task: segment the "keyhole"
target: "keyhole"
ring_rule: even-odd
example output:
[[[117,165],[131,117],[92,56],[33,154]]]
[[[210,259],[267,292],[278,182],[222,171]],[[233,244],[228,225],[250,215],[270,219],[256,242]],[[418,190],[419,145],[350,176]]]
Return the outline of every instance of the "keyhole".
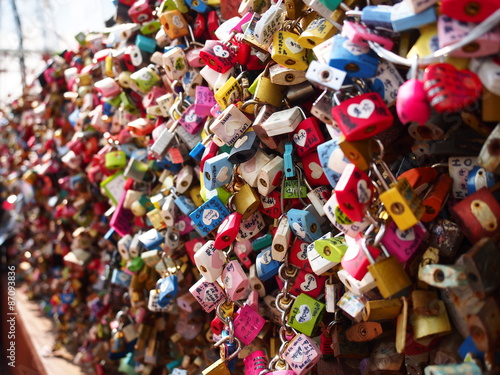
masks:
[[[500,153],[500,138],[496,138],[489,142],[489,143],[487,147],[488,150],[491,155],[499,155]]]
[[[374,130],[375,132],[376,126],[372,125],[370,126],[369,126],[365,129],[365,133],[368,134],[373,132]]]
[[[186,181],[182,181],[181,184],[182,187],[186,187],[188,184],[188,182]]]
[[[283,252],[284,250],[284,246],[281,244],[276,244],[274,247],[275,250],[279,252]]]
[[[195,7],[197,7],[199,5],[199,1],[197,0],[193,0],[192,2],[192,6]]]
[[[211,177],[209,173],[207,172],[205,172],[205,177],[208,178],[206,179],[210,181],[211,179]]]
[[[201,264],[200,269],[202,272],[207,272],[207,268],[202,265]]]
[[[392,213],[398,215],[402,214],[405,210],[405,209],[402,203],[398,202],[396,202],[391,205],[390,209]]]
[[[262,186],[266,187],[268,186],[267,182],[263,179],[261,179],[263,178],[259,179],[259,181]]]
[[[440,270],[436,270],[434,273],[434,279],[435,281],[440,283],[444,281],[445,277],[444,273]]]
[[[326,256],[330,256],[331,254],[331,250],[327,245],[324,249],[324,253]]]
[[[466,44],[463,48],[462,46],[462,50],[467,53],[472,53],[478,51],[480,47],[479,43],[475,42],[473,42]]]
[[[244,289],[242,286],[241,288],[237,289],[236,292],[237,293],[241,293]]]
[[[173,233],[172,232],[169,236],[169,239],[174,242],[174,241],[178,241],[178,235]]]
[[[230,237],[227,235],[226,235],[222,237],[222,239],[224,242],[228,242],[230,241]]]
[[[255,284],[257,285],[254,285],[254,289],[257,290],[259,290],[263,287],[259,284]]]
[[[293,65],[297,62],[296,61],[291,59],[287,59],[285,62],[286,65]]]
[[[481,9],[481,5],[478,2],[472,1],[468,3],[465,6],[464,10],[466,14],[470,16],[474,16],[478,14],[479,13]]]
[[[295,78],[293,74],[291,73],[287,73],[284,78],[286,82],[292,82],[294,79]]]
[[[348,71],[351,72],[356,72],[360,70],[359,66],[357,64],[353,63],[347,63],[344,68]]]
[[[309,39],[308,37],[307,42],[314,46],[316,45],[315,41],[311,39]]]
[[[310,227],[311,232],[314,233],[316,232],[318,228],[317,225],[318,224],[313,223]]]
[[[330,77],[331,75],[329,70],[323,70],[321,73],[320,78],[321,76],[322,81],[326,81],[325,82],[329,81],[331,77]]]

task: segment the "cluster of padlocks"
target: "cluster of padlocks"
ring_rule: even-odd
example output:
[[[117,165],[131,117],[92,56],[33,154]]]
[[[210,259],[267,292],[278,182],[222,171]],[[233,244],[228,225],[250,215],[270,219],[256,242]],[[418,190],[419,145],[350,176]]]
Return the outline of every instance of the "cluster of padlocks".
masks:
[[[3,128],[7,140],[24,139],[17,152],[2,158],[19,172],[10,176],[10,183],[21,177],[23,189],[35,195],[25,206],[28,223],[21,231],[18,245],[34,254],[24,269],[33,297],[43,298],[42,308],[59,322],[59,345],[77,345],[76,363],[93,368],[96,374],[124,373],[133,374],[217,375],[230,373],[291,375],[318,374],[493,374],[499,371],[500,323],[499,277],[500,205],[496,194],[500,163],[500,1],[494,0],[425,0],[381,1],[333,0],[222,0],[117,0],[116,25],[105,31],[76,35],[81,49],[56,55],[38,79],[43,89],[41,96],[12,104],[11,127]]]

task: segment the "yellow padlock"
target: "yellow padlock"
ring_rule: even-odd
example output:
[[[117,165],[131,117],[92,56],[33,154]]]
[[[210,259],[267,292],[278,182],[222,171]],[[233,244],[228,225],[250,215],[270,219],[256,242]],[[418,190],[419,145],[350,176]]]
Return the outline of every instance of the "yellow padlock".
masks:
[[[300,35],[297,41],[303,48],[311,49],[330,38],[337,32],[337,30],[332,23],[328,22],[326,19],[319,15],[307,26],[307,27]]]
[[[214,97],[217,103],[218,103],[222,110],[225,110],[230,104],[234,103],[237,99],[241,99],[242,95],[242,89],[238,81],[233,77],[231,77],[215,92]]]
[[[277,63],[286,67],[301,71],[306,71],[309,65],[308,60],[308,50],[298,43],[299,35],[289,31],[278,31],[274,37],[272,47],[271,58]]]

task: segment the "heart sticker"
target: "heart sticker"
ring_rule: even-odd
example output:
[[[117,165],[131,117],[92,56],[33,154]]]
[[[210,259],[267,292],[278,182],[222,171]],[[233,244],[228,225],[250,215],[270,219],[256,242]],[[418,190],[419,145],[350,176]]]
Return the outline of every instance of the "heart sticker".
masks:
[[[308,167],[311,171],[311,177],[314,179],[318,179],[322,176],[323,172],[323,170],[319,164],[315,162],[311,162]]]
[[[294,54],[297,54],[303,51],[303,47],[298,43],[291,37],[289,37],[285,39],[285,44],[288,49]]]
[[[306,234],[305,230],[302,227],[298,222],[294,222],[292,225],[292,227],[295,232],[297,237],[301,238],[305,238]]]
[[[278,186],[281,182],[283,174],[283,172],[282,171],[278,171],[275,176],[272,182],[273,187],[274,186]]]
[[[229,169],[227,166],[223,166],[217,175],[216,179],[220,182],[224,182],[228,180],[229,176]]]
[[[205,209],[203,212],[202,217],[202,221],[204,224],[208,226],[211,225],[213,220],[217,220],[219,217],[220,216],[218,212],[214,209]]]
[[[396,234],[398,238],[402,241],[414,242],[413,241],[415,240],[415,233],[414,228],[410,228],[404,231],[402,231],[398,228],[396,228]]]
[[[307,133],[304,129],[300,129],[295,135],[294,133],[293,139],[294,143],[299,146],[303,148],[306,143],[307,137]]]
[[[248,137],[249,136],[245,135],[244,136],[240,138],[235,142],[234,147],[235,148],[239,148],[247,141]]]
[[[260,259],[262,264],[266,264],[266,265],[270,263],[272,259],[271,256],[271,251],[269,250],[264,252],[263,252],[261,257]]]
[[[184,26],[184,24],[179,15],[174,15],[172,18],[172,23],[178,28],[183,28]]]
[[[273,197],[261,196],[261,200],[262,204],[265,209],[270,208],[275,206],[276,202],[276,201]]]
[[[306,243],[302,243],[300,246],[300,251],[297,255],[298,259],[301,260],[307,260],[307,248],[308,244]]]
[[[348,115],[352,117],[363,119],[365,119],[369,118],[375,109],[375,103],[371,100],[367,99],[363,99],[358,105],[358,103],[354,103],[348,106],[347,111]]]
[[[297,349],[295,353],[291,354],[291,357],[294,363],[295,362],[301,364],[304,362],[304,352],[301,346],[297,346],[296,349]]]
[[[312,291],[316,289],[318,285],[317,284],[316,278],[311,274],[306,274],[305,276],[305,280],[300,285],[300,289],[304,291]]]
[[[244,172],[248,173],[252,173],[255,171],[256,167],[256,158],[254,158],[243,164],[242,163],[242,168]]]
[[[179,229],[180,232],[183,232],[186,228],[186,224],[185,222],[181,220],[182,221],[177,222],[175,225],[176,228]]]
[[[185,122],[190,123],[192,123],[196,121],[197,119],[197,115],[194,110],[191,110],[185,117]]]
[[[223,280],[223,283],[226,289],[231,289],[232,287],[232,278],[231,273],[227,273]]]
[[[240,129],[240,124],[236,121],[228,121],[225,125],[225,131],[226,135],[231,136],[233,136],[236,132],[236,131]]]
[[[358,199],[360,203],[364,204],[369,202],[371,198],[371,192],[368,187],[366,180],[359,180],[357,186],[357,191]]]
[[[329,159],[328,160],[327,167],[333,171],[341,175],[348,163],[344,160],[345,158],[343,151],[338,147],[333,150],[333,151],[330,155]]]
[[[307,322],[311,320],[312,318],[311,310],[309,306],[304,304],[299,307],[299,313],[297,317],[296,318],[297,322],[302,323],[302,324]]]
[[[222,45],[218,44],[213,47],[213,51],[216,56],[223,58],[228,58],[230,55],[229,51],[225,49]]]

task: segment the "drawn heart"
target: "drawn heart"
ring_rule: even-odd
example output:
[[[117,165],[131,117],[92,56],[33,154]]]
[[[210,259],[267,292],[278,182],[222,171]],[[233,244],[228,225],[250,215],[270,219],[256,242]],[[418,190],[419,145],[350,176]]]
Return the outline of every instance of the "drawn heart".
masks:
[[[240,129],[240,125],[239,122],[235,121],[228,121],[225,125],[225,131],[226,135],[231,136],[232,136]]]
[[[375,104],[372,100],[368,99],[364,99],[358,104],[359,103],[354,103],[348,106],[347,111],[348,115],[355,118],[365,119],[369,118],[375,109]]]
[[[270,263],[272,259],[271,256],[271,252],[272,251],[268,250],[264,252],[263,252],[260,258],[261,263],[266,265]]]
[[[330,156],[328,160],[327,167],[333,171],[341,175],[345,168],[348,164],[350,162],[346,161],[345,162],[345,157],[343,151],[339,148],[341,147],[336,147],[330,155]]]
[[[366,180],[359,180],[357,186],[357,191],[358,199],[360,203],[364,204],[369,202],[371,198],[371,189],[370,191],[367,183]]]
[[[302,347],[297,345],[295,353],[292,353],[288,356],[291,357],[293,362],[300,364],[303,364],[304,362],[304,351]]]
[[[308,166],[311,171],[311,177],[316,180],[320,178],[321,177],[323,173],[323,169],[322,168],[319,164],[315,162],[311,162]]]
[[[311,310],[309,306],[304,304],[299,307],[299,313],[296,319],[297,321],[298,322],[303,324],[311,320],[312,318]]]
[[[306,143],[307,137],[307,133],[304,129],[300,129],[295,135],[294,133],[293,139],[294,143],[299,146],[303,148]]]
[[[478,76],[473,72],[469,70],[457,70],[453,65],[444,63],[430,65],[426,68],[423,75],[424,89],[431,104],[439,113],[448,112],[456,112],[473,103],[481,96],[482,90],[482,84]]]
[[[307,258],[307,250],[308,244],[306,243],[302,243],[300,246],[300,251],[297,255],[297,256],[299,260],[304,260],[304,262]]]
[[[285,39],[285,44],[288,49],[294,54],[297,54],[303,51],[303,47],[298,43],[291,37],[289,37]]]
[[[300,289],[304,291],[312,291],[316,289],[318,285],[317,284],[316,278],[311,274],[306,274],[305,276],[305,280],[300,285]]]
[[[178,28],[183,28],[184,26],[184,22],[182,21],[180,16],[176,15],[175,14],[172,18],[172,23]]]
[[[247,141],[248,137],[249,136],[245,135],[244,136],[240,138],[235,142],[234,147],[235,148],[239,148]]]
[[[224,257],[222,252],[216,249],[210,258],[211,260],[211,264],[212,268],[219,269],[221,269],[224,265]]]
[[[229,169],[227,166],[223,166],[219,171],[216,178],[218,181],[222,183],[228,180],[230,176],[229,175]]]
[[[197,115],[194,110],[192,110],[184,117],[185,122],[190,123],[192,123],[196,121],[197,119]]]
[[[303,239],[306,237],[306,233],[304,229],[302,227],[298,222],[294,222],[292,225],[292,229],[293,229],[297,237]]]
[[[206,225],[208,226],[212,224],[213,221],[218,219],[220,215],[219,214],[215,209],[205,209],[202,214],[202,222]]]

